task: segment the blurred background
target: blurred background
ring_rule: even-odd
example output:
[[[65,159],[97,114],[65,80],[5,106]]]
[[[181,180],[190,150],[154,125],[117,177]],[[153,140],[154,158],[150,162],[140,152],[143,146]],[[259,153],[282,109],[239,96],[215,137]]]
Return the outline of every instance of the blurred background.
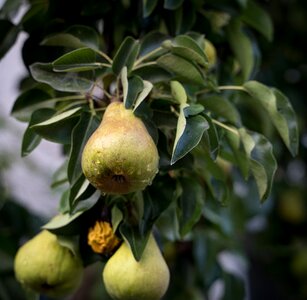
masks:
[[[299,155],[293,158],[277,138],[274,142],[277,146],[275,154],[279,162],[279,166],[271,198],[262,206],[254,200],[254,196],[240,188],[230,206],[224,208],[226,221],[235,227],[242,257],[236,257],[226,252],[221,253],[218,259],[221,265],[243,278],[248,291],[245,299],[296,300],[307,299],[307,141],[307,108],[306,99],[307,67],[307,2],[303,0],[271,0],[262,2],[272,16],[275,29],[274,39],[272,43],[259,39],[262,56],[262,67],[255,78],[265,84],[274,86],[283,91],[290,99],[298,118],[300,129],[300,146]],[[0,189],[0,300],[25,299],[21,288],[15,281],[12,266],[14,256],[20,244],[38,231],[40,226],[56,213],[61,191],[50,188],[53,174],[63,161],[60,148],[55,144],[44,141],[30,156],[22,158],[20,154],[21,144],[25,125],[15,120],[10,114],[13,103],[18,95],[19,82],[26,72],[22,62],[21,49],[27,34],[21,34],[13,48],[0,62]],[[95,264],[87,270],[87,276],[83,286],[92,285],[92,297],[85,296],[83,287],[72,299],[102,299],[103,292],[100,282],[101,264]],[[165,250],[168,261],[175,274],[175,268],[185,268],[181,253],[186,254],[188,250],[181,245],[174,249],[171,245],[166,245]],[[209,294],[209,300],[221,299],[219,292],[219,282],[215,283]],[[177,299],[173,294],[177,283],[173,283],[166,299]],[[203,299],[195,294],[185,294],[186,299]],[[235,186],[239,187],[244,185],[238,176]],[[230,293],[228,299],[241,300]],[[0,0],[0,6],[4,3]]]

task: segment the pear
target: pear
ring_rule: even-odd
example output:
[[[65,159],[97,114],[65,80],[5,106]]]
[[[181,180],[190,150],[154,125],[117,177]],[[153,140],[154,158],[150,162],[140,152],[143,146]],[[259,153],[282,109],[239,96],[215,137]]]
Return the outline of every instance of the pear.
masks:
[[[124,194],[143,189],[150,184],[158,171],[158,167],[159,157],[157,148],[152,138],[149,134],[144,124],[140,118],[136,117],[131,109],[126,109],[122,102],[112,102],[107,108],[104,114],[101,124],[88,140],[83,150],[82,157],[82,165],[83,173],[92,185],[104,193],[115,194]]]
[[[14,265],[16,279],[26,288],[53,298],[61,297],[70,294],[75,291],[81,282],[83,275],[83,265],[81,259],[75,255],[68,248],[61,246],[58,242],[56,236],[45,229],[23,245],[18,251],[15,258]]]
[[[208,59],[209,68],[213,68],[216,64],[217,60],[217,56],[216,49],[212,42],[210,40],[206,39],[205,40],[205,47],[204,51]]]
[[[151,234],[140,260],[136,261],[128,244],[124,242],[106,264],[103,271],[103,280],[107,291],[112,298],[118,300],[159,300],[165,293],[169,284],[170,275],[168,267],[161,253],[153,236]]]

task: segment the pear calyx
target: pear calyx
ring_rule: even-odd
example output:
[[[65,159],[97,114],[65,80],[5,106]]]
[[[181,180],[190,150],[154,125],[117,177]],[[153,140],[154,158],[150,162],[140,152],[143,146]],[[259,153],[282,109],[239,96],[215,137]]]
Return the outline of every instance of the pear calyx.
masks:
[[[101,124],[88,140],[83,150],[82,157],[82,169],[85,176],[90,182],[95,187],[104,193],[115,194],[125,194],[139,190],[143,190],[146,186],[150,184],[158,171],[159,156],[157,148],[153,140],[141,119],[135,116],[131,109],[126,109],[122,102],[112,102],[107,108],[104,114]]]

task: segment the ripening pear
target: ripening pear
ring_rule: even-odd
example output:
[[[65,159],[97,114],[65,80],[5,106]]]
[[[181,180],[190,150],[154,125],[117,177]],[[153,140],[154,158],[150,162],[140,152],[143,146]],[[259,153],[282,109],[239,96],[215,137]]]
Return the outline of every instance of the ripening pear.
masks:
[[[22,246],[18,251],[15,258],[14,265],[16,279],[26,288],[28,288],[40,294],[43,294],[53,298],[61,297],[73,293],[79,285],[83,276],[83,265],[81,259],[77,256],[69,249],[59,244],[55,235],[46,230],[44,230],[37,235]]]
[[[136,261],[128,244],[124,242],[106,264],[103,271],[103,280],[107,291],[112,298],[118,300],[158,300],[166,293],[169,283],[170,275],[168,267],[153,236],[151,234],[140,260]]]
[[[101,124],[88,140],[84,148],[82,156],[82,168],[84,174],[91,184],[104,193],[117,194],[124,194],[143,189],[150,184],[158,171],[158,167],[159,157],[156,145],[147,130],[144,124],[140,118],[136,117],[131,109],[126,109],[122,102],[112,102],[107,108],[104,114]]]
[[[209,68],[211,68],[215,66],[216,65],[217,57],[216,49],[212,42],[210,40],[206,39],[205,40],[205,47],[204,51],[208,59]]]

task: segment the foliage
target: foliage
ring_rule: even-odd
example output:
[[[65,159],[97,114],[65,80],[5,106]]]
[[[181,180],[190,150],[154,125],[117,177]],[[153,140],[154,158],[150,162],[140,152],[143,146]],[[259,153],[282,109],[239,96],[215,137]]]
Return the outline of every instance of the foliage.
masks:
[[[217,278],[222,278],[225,285],[224,299],[229,298],[230,288],[235,288],[238,299],[242,298],[242,280],[224,268],[216,256],[225,249],[238,255],[238,250],[233,240],[241,224],[228,224],[218,209],[227,204],[231,209],[223,214],[236,214],[239,201],[234,193],[234,181],[245,181],[251,193],[262,203],[269,198],[277,166],[272,141],[278,135],[293,156],[298,152],[298,130],[295,114],[287,97],[280,91],[254,80],[261,62],[258,39],[272,40],[273,26],[269,15],[258,2],[253,0],[213,1],[152,0],[134,1],[51,1],[29,1],[28,9],[17,25],[11,21],[23,1],[7,1],[1,10],[0,55],[4,55],[14,43],[19,31],[26,31],[29,35],[23,47],[23,59],[31,77],[24,81],[21,92],[12,109],[12,116],[28,124],[22,143],[22,155],[29,155],[45,139],[62,145],[67,159],[54,178],[53,186],[64,185],[66,190],[59,202],[59,215],[43,227],[60,235],[79,236],[79,245],[85,265],[108,258],[92,254],[86,243],[87,230],[97,219],[107,216],[123,238],[129,241],[136,259],[140,258],[150,231],[154,228],[165,241],[166,249],[178,241],[185,241],[184,246],[192,249],[193,257],[199,269],[190,279],[192,290],[185,289],[185,294],[207,293]],[[143,120],[157,144],[160,157],[160,171],[151,185],[143,191],[124,196],[102,195],[92,187],[83,175],[80,161],[83,148],[90,135],[98,126],[105,109],[113,98],[119,98]],[[212,41],[217,50],[217,64],[211,67],[205,50],[206,44],[205,37]],[[174,270],[180,268],[180,259],[175,257]],[[174,297],[176,282],[166,297]],[[275,127],[270,135],[266,127]]]

